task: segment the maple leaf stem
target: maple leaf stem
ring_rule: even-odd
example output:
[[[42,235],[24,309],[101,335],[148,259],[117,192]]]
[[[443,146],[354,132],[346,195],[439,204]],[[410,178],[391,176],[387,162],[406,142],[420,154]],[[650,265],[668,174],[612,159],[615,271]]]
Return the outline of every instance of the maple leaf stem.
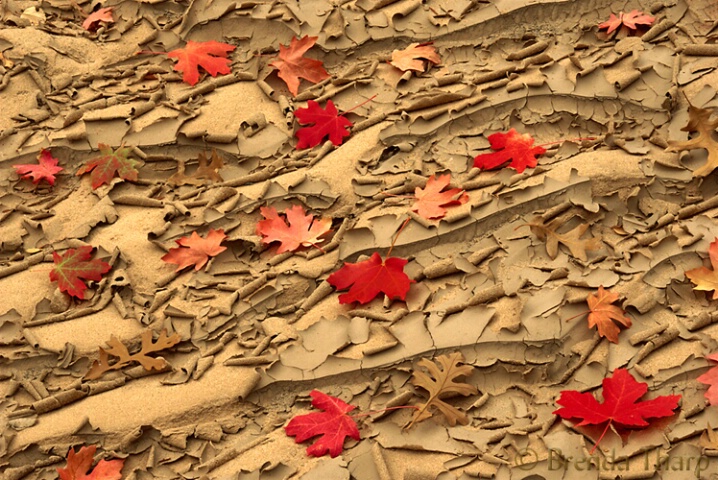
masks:
[[[565,321],[567,322],[574,319],[587,314],[591,313],[591,311],[589,310],[583,312],[568,318]]]
[[[351,112],[360,107],[370,102],[379,95],[376,94],[374,95],[363,102],[342,113],[341,115],[344,115]]]
[[[591,450],[589,451],[589,455],[591,455],[594,453],[600,442],[604,437],[610,427],[612,420],[610,418],[606,426],[601,435],[595,443]]]
[[[572,138],[559,140],[557,141],[540,144],[535,146],[539,147],[543,147],[551,145],[558,144],[569,141],[575,141],[573,142],[582,141],[589,141],[596,140],[596,137],[579,137],[575,138]]]
[[[386,258],[389,258],[396,242],[398,238],[408,223],[411,219],[411,217],[407,217],[407,218],[403,223],[399,229],[396,235],[392,241],[392,243],[388,252],[387,253]]]
[[[421,407],[410,405],[406,405],[404,406],[400,406],[390,407],[383,409],[372,411],[366,412],[361,414],[353,415],[348,415],[354,418],[366,417],[371,415],[388,411],[391,411],[399,409],[412,409],[419,410]]]
[[[148,54],[162,55],[166,55],[168,53],[166,52],[157,52],[146,50],[142,50],[135,52],[134,56],[135,55]]]

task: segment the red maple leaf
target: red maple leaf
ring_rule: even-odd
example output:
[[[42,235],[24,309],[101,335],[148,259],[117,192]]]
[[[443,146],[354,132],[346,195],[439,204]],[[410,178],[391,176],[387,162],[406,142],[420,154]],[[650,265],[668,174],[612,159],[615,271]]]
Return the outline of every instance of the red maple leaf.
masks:
[[[93,457],[96,451],[96,446],[91,446],[87,447],[83,446],[76,454],[73,447],[70,449],[67,456],[67,466],[64,468],[56,468],[61,480],[120,480],[122,477],[121,471],[124,464],[124,459],[106,460],[100,460],[90,474],[88,474],[93,462]]]
[[[361,437],[355,420],[346,414],[356,408],[356,406],[348,404],[341,400],[317,390],[312,390],[310,394],[312,398],[312,405],[324,411],[322,414],[318,412],[296,416],[285,426],[285,431],[288,436],[296,436],[295,442],[299,443],[318,435],[323,435],[306,449],[307,454],[318,457],[329,453],[332,459],[342,453],[345,438],[348,436],[358,441]]]
[[[300,81],[300,77],[313,83],[317,83],[327,78],[330,76],[323,67],[323,62],[318,60],[302,57],[315,43],[318,37],[305,36],[300,39],[296,38],[292,38],[289,46],[280,45],[279,59],[269,64],[279,70],[278,75],[287,85],[292,95],[297,96]]]
[[[301,246],[312,246],[322,242],[321,236],[329,232],[332,223],[332,219],[315,219],[313,215],[307,215],[301,205],[296,205],[285,210],[286,221],[279,215],[274,207],[263,207],[259,209],[265,220],[259,221],[256,229],[258,234],[264,236],[262,240],[266,245],[278,240],[281,244],[277,251],[279,254],[297,249]]]
[[[138,179],[138,170],[135,168],[138,162],[128,157],[132,149],[129,147],[120,146],[117,150],[113,151],[111,146],[99,143],[98,146],[101,155],[91,160],[75,174],[79,176],[91,172],[92,189],[95,189],[105,183],[109,184],[115,174],[119,177],[125,180],[134,181]]]
[[[518,173],[522,173],[527,167],[532,168],[536,167],[537,163],[536,155],[544,154],[546,150],[541,146],[532,147],[534,140],[529,133],[519,134],[515,129],[511,128],[507,133],[498,132],[493,134],[488,137],[492,149],[500,151],[486,154],[481,154],[475,157],[473,167],[483,169],[494,169],[511,160],[507,167],[515,169]]]
[[[222,229],[216,230],[210,229],[206,238],[201,238],[196,232],[192,232],[191,236],[177,239],[176,242],[180,247],[173,248],[161,258],[164,262],[178,264],[177,272],[188,266],[195,265],[195,271],[200,270],[207,262],[209,257],[213,257],[227,249],[220,245],[223,240],[227,238]]]
[[[718,237],[716,237],[710,245],[708,249],[712,270],[704,266],[686,271],[685,274],[691,281],[695,285],[694,290],[705,291],[713,291],[712,299],[714,300],[718,299]]]
[[[183,72],[183,81],[193,87],[199,80],[199,71],[198,67],[200,66],[211,75],[215,77],[219,74],[229,74],[231,71],[230,66],[231,60],[227,58],[228,53],[235,50],[235,46],[215,41],[196,42],[189,40],[184,48],[176,49],[167,53],[168,57],[177,59],[178,61],[173,70]]]
[[[114,19],[112,14],[113,8],[111,7],[105,7],[107,8],[102,8],[92,13],[86,18],[82,24],[83,28],[89,31],[95,31],[99,26],[100,22],[110,23],[114,23]]]
[[[355,263],[345,263],[343,267],[329,276],[327,281],[338,290],[349,288],[348,292],[339,296],[340,304],[350,303],[355,301],[364,304],[370,302],[380,293],[384,293],[390,298],[396,298],[404,300],[413,280],[409,279],[403,269],[409,260],[393,257],[382,260],[380,254],[375,252],[368,260]]]
[[[32,180],[33,184],[37,184],[44,179],[52,186],[56,180],[55,175],[64,169],[58,166],[58,159],[51,156],[50,150],[42,149],[38,157],[38,165],[28,164],[12,165],[17,174],[21,175],[23,179]]]
[[[631,30],[636,30],[638,25],[645,25],[650,26],[655,21],[654,17],[645,14],[641,11],[637,10],[633,10],[628,13],[620,12],[618,16],[612,13],[611,14],[608,20],[598,25],[599,29],[607,28],[607,34],[609,34],[623,25],[624,26]]]
[[[457,188],[441,191],[450,184],[450,174],[440,176],[437,180],[433,174],[428,180],[424,189],[417,187],[415,190],[415,195],[416,201],[412,207],[412,211],[416,212],[421,216],[427,219],[436,219],[443,218],[446,213],[446,206],[462,204],[467,202],[469,197],[464,190]]]
[[[300,124],[303,125],[314,124],[313,126],[301,128],[294,134],[299,140],[295,149],[310,148],[320,144],[327,135],[330,141],[336,146],[341,145],[344,137],[349,136],[350,132],[346,130],[354,125],[346,117],[339,115],[335,105],[331,100],[327,101],[326,108],[323,110],[316,101],[308,100],[308,108],[300,108],[295,111],[294,114]]]
[[[709,386],[708,390],[704,394],[705,398],[708,399],[711,405],[718,405],[718,366],[714,365],[710,370],[697,378],[698,381]],[[707,356],[706,358],[713,361],[718,361],[718,353],[714,353]]]
[[[603,432],[594,446],[596,447],[613,423],[625,426],[642,428],[648,426],[647,419],[667,417],[673,415],[673,410],[677,408],[681,395],[674,395],[660,396],[654,399],[645,401],[638,401],[648,390],[647,383],[637,382],[627,369],[615,369],[612,377],[603,379],[603,403],[599,403],[591,393],[583,393],[573,390],[566,390],[561,392],[561,396],[556,403],[563,407],[553,412],[564,419],[580,418],[581,422],[576,426],[596,425],[608,422]]]
[[[51,281],[57,281],[59,289],[64,292],[79,299],[84,299],[84,293],[87,287],[83,279],[95,281],[100,281],[103,274],[107,272],[111,269],[111,265],[101,260],[90,260],[93,250],[93,246],[82,246],[75,249],[68,249],[63,255],[53,252],[54,267],[49,274]]]

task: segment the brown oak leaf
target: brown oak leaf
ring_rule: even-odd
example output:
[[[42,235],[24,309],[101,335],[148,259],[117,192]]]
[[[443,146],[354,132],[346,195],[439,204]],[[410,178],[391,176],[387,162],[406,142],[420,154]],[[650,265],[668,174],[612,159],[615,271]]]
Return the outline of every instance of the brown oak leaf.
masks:
[[[469,423],[467,415],[443,400],[443,398],[448,398],[458,395],[468,396],[477,394],[478,390],[475,386],[464,383],[457,382],[458,377],[471,375],[474,367],[470,365],[462,365],[464,358],[460,351],[436,357],[436,363],[424,358],[419,361],[418,365],[428,370],[429,374],[419,370],[415,370],[411,381],[416,386],[424,389],[430,394],[427,402],[419,407],[415,413],[412,420],[405,428],[410,428],[413,424],[434,416],[429,407],[434,407],[446,417],[450,425],[454,426],[458,423],[465,425]]]
[[[158,370],[163,369],[167,364],[163,358],[159,357],[149,357],[148,354],[157,352],[171,347],[177,344],[181,341],[180,335],[176,333],[168,337],[166,330],[163,330],[155,342],[152,341],[153,330],[146,330],[141,337],[141,348],[139,352],[130,355],[128,348],[114,336],[106,343],[111,347],[106,350],[100,346],[99,351],[99,359],[94,361],[84,378],[87,380],[97,379],[106,372],[112,370],[117,370],[135,361],[142,365],[148,372],[153,369]],[[109,354],[118,358],[116,362],[111,364],[109,362]]]
[[[200,186],[210,182],[222,182],[223,180],[218,172],[224,165],[222,158],[217,153],[216,149],[212,148],[211,162],[203,151],[198,154],[198,167],[192,174],[185,174],[186,165],[184,160],[178,159],[178,171],[167,180],[168,184],[177,186],[182,185],[195,185]]]
[[[587,260],[587,251],[600,249],[601,244],[600,238],[595,238],[581,239],[581,237],[589,228],[589,224],[581,224],[565,233],[559,233],[556,231],[560,225],[565,224],[564,220],[557,218],[546,224],[540,216],[536,216],[531,223],[525,224],[529,226],[533,234],[541,240],[546,242],[546,250],[549,257],[553,260],[557,256],[559,242],[569,248],[572,256],[583,261]]]
[[[710,117],[713,112],[710,110],[689,106],[689,120],[686,126],[680,129],[683,131],[690,132],[698,132],[698,135],[686,141],[669,141],[669,146],[665,151],[674,152],[683,151],[701,148],[705,148],[708,152],[708,157],[706,163],[692,173],[694,177],[699,177],[709,175],[718,165],[718,142],[713,138],[713,134],[718,124],[718,118],[711,121]]]

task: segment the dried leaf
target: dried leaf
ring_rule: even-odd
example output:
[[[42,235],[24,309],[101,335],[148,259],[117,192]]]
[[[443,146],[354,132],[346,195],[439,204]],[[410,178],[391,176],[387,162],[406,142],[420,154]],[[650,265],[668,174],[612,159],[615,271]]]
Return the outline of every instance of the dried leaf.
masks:
[[[177,272],[188,266],[194,265],[196,271],[200,270],[207,262],[209,258],[217,255],[227,249],[220,245],[223,240],[227,238],[222,229],[217,230],[211,229],[208,233],[206,238],[201,238],[196,232],[192,232],[191,237],[183,237],[175,241],[180,247],[170,249],[168,253],[163,256],[162,260],[168,263],[178,264],[176,271]]]
[[[705,267],[701,267],[689,270],[685,272],[686,277],[690,279],[695,285],[694,290],[705,291],[713,291],[712,300],[718,300],[718,237],[716,237],[710,245],[708,249],[712,270]]]
[[[397,298],[405,301],[410,285],[414,281],[409,279],[403,269],[409,260],[393,257],[382,260],[380,255],[376,252],[367,260],[355,263],[345,263],[341,269],[333,273],[327,278],[327,282],[339,290],[349,288],[348,292],[339,296],[339,300],[341,304],[356,302],[363,304],[368,303],[381,293],[385,293],[390,299]]]
[[[711,450],[718,450],[718,432],[711,427],[710,423],[707,423],[707,428],[702,434],[699,441],[702,447]]]
[[[60,480],[120,480],[122,477],[121,471],[124,465],[124,459],[104,460],[100,460],[94,468],[91,473],[88,474],[93,462],[93,458],[97,447],[93,445],[88,447],[83,446],[76,454],[74,448],[70,449],[67,456],[67,464],[65,468],[57,468]]]
[[[107,371],[120,369],[134,361],[139,363],[148,371],[153,369],[160,370],[164,368],[167,364],[163,358],[159,357],[155,358],[146,355],[157,352],[171,347],[177,344],[181,341],[181,336],[176,333],[168,337],[166,330],[162,331],[155,343],[152,342],[153,330],[147,330],[142,334],[141,341],[141,347],[140,351],[134,354],[130,354],[126,346],[113,336],[107,343],[110,347],[106,350],[101,347],[99,349],[99,359],[94,361],[84,378],[87,380],[97,379]],[[112,364],[109,363],[109,354],[118,358],[116,362]]]
[[[111,269],[111,265],[101,260],[91,260],[93,248],[92,246],[82,246],[75,249],[68,249],[63,255],[53,252],[54,267],[49,274],[51,281],[57,281],[59,290],[82,300],[87,287],[83,280],[100,281],[103,274],[107,272]]]
[[[266,219],[257,223],[257,234],[263,236],[262,242],[267,244],[277,241],[281,243],[277,251],[278,254],[296,250],[301,246],[315,246],[324,241],[320,237],[331,231],[332,219],[317,219],[312,215],[307,215],[300,204],[284,210],[286,221],[279,215],[274,207],[261,207],[260,212]]]
[[[316,436],[322,436],[306,449],[307,454],[318,457],[329,453],[332,458],[341,454],[346,436],[348,436],[358,441],[361,437],[355,420],[346,413],[354,410],[356,406],[348,404],[338,398],[326,394],[317,390],[312,390],[310,394],[312,398],[312,405],[324,411],[295,416],[285,427],[286,434],[290,436],[296,436],[295,442],[299,443]]]
[[[714,365],[711,369],[697,378],[698,381],[709,386],[708,390],[704,394],[705,397],[711,405],[718,405],[718,365]],[[714,353],[706,356],[706,359],[718,362],[718,353]]]
[[[608,422],[604,431],[601,436],[596,442],[594,448],[598,445],[612,423],[632,427],[643,428],[649,425],[646,419],[667,417],[674,414],[673,410],[677,408],[681,395],[674,395],[660,396],[651,400],[637,402],[648,390],[647,383],[637,382],[627,369],[615,369],[612,377],[603,379],[603,403],[599,403],[591,393],[583,393],[573,390],[563,390],[557,403],[563,407],[553,412],[564,419],[580,418],[581,422],[576,426],[596,425]]]
[[[698,135],[686,141],[669,141],[669,146],[666,151],[674,152],[690,150],[700,148],[705,148],[708,152],[708,157],[706,163],[692,173],[694,177],[698,177],[705,176],[712,172],[718,165],[718,142],[713,138],[713,134],[718,124],[718,117],[714,120],[710,121],[711,110],[689,106],[689,120],[686,126],[681,129],[682,131],[693,132],[698,132]]]
[[[520,134],[512,128],[506,133],[499,132],[492,134],[488,138],[491,148],[497,152],[477,155],[474,159],[474,168],[487,169],[492,169],[500,167],[508,162],[506,167],[515,169],[518,173],[522,173],[526,168],[534,168],[537,164],[537,160],[536,155],[544,154],[546,150],[540,146],[533,146],[534,140],[530,133]]]
[[[298,108],[294,113],[297,120],[300,125],[304,125],[315,124],[311,126],[301,128],[294,134],[299,140],[295,149],[311,148],[322,143],[327,136],[335,146],[342,145],[344,137],[351,135],[347,129],[352,127],[352,122],[342,115],[339,115],[335,105],[331,100],[328,100],[325,109],[322,109],[317,102],[309,99],[307,108]]]
[[[194,185],[198,186],[206,184],[208,182],[222,182],[223,178],[218,174],[219,170],[223,167],[224,163],[222,159],[217,153],[216,149],[212,148],[211,163],[204,152],[200,152],[198,156],[198,167],[195,172],[189,175],[185,173],[186,166],[184,160],[178,159],[178,171],[167,180],[168,184],[177,186],[182,185]]]
[[[429,43],[414,43],[402,50],[393,50],[390,64],[403,71],[411,70],[421,72],[425,71],[426,62],[437,65],[441,60],[434,47]]]
[[[458,377],[471,375],[474,367],[470,365],[459,365],[465,361],[463,355],[460,351],[436,357],[438,365],[423,357],[417,364],[427,369],[430,375],[417,369],[413,374],[412,383],[416,386],[425,389],[429,394],[428,400],[415,413],[412,420],[405,428],[410,428],[414,423],[430,418],[433,414],[430,409],[432,406],[439,410],[447,419],[450,425],[455,426],[457,422],[466,426],[469,422],[467,415],[456,408],[444,402],[442,398],[448,398],[458,395],[468,396],[477,394],[478,390],[475,386],[464,383],[457,382]]]
[[[112,147],[100,143],[98,146],[101,155],[91,160],[83,167],[79,169],[76,175],[80,176],[91,171],[92,188],[95,189],[105,183],[109,184],[113,177],[116,175],[125,180],[134,181],[138,179],[138,170],[135,168],[138,162],[128,157],[132,150],[130,147],[126,147],[120,146],[117,150],[113,151]]]
[[[197,42],[189,40],[184,48],[176,49],[167,53],[168,57],[177,59],[178,61],[173,69],[183,73],[183,81],[193,87],[199,80],[199,68],[200,66],[212,76],[215,77],[219,74],[227,74],[231,73],[230,65],[232,61],[227,58],[228,53],[233,51],[236,47],[232,45],[215,41]]]
[[[629,13],[619,12],[618,16],[612,13],[611,14],[608,20],[598,25],[599,29],[608,29],[606,34],[609,34],[623,25],[630,30],[636,30],[638,25],[650,26],[655,21],[654,17],[645,14],[641,11],[637,10],[633,10]]]
[[[425,219],[438,219],[443,218],[446,214],[446,206],[462,204],[468,202],[468,196],[465,191],[457,188],[441,191],[450,184],[450,174],[440,176],[437,180],[433,174],[428,180],[424,189],[417,187],[415,190],[415,195],[416,201],[412,207],[412,211],[416,212]]]
[[[613,343],[618,343],[618,333],[621,331],[614,321],[623,325],[627,328],[631,326],[632,322],[621,308],[611,304],[619,298],[618,294],[606,291],[601,284],[599,287],[597,294],[588,294],[587,301],[590,311],[588,318],[588,325],[590,329],[597,325],[599,335],[606,338]]]
[[[296,38],[292,38],[289,46],[280,45],[279,59],[269,64],[279,70],[278,75],[287,85],[292,95],[297,96],[301,78],[313,83],[317,83],[329,77],[329,75],[323,67],[323,62],[318,60],[307,58],[303,56],[315,43],[318,37],[305,36],[300,39]]]
[[[568,247],[573,257],[586,261],[587,259],[587,251],[596,250],[600,248],[601,242],[599,238],[593,238],[583,239],[579,238],[589,229],[589,224],[580,224],[568,232],[564,233],[557,233],[556,229],[565,222],[559,219],[554,219],[546,225],[541,217],[537,216],[531,223],[525,224],[529,226],[533,234],[541,240],[546,242],[546,248],[548,256],[552,259],[556,258],[558,251],[558,244],[560,243]]]
[[[38,157],[38,165],[26,164],[12,165],[17,174],[21,175],[21,178],[29,180],[36,184],[43,180],[53,186],[56,179],[55,175],[64,169],[58,166],[58,159],[51,156],[50,150],[42,149]]]

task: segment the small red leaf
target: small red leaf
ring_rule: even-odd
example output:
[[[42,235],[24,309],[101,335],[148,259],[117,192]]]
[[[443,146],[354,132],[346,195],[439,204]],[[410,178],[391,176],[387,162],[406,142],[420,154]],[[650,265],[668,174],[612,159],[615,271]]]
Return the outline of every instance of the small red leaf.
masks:
[[[611,14],[608,20],[598,25],[599,29],[608,29],[607,34],[611,33],[623,25],[624,26],[631,30],[636,30],[638,25],[650,26],[655,21],[655,17],[645,14],[641,11],[637,10],[633,10],[628,13],[620,12],[618,16],[612,13]]]
[[[287,85],[292,95],[297,96],[300,81],[300,77],[313,83],[317,83],[329,77],[329,75],[323,67],[323,62],[318,60],[307,58],[303,56],[315,43],[318,37],[305,36],[300,39],[296,38],[292,38],[289,46],[280,45],[279,59],[270,64],[279,70],[278,75]]]
[[[192,232],[191,236],[177,239],[176,242],[180,247],[170,249],[168,253],[163,256],[162,260],[168,263],[178,264],[176,272],[180,271],[185,267],[195,265],[195,271],[200,270],[207,262],[209,257],[213,257],[227,249],[220,245],[223,240],[227,238],[222,229],[216,230],[211,229],[208,233],[206,238],[201,238],[196,232]]]
[[[307,108],[299,108],[294,113],[298,121],[302,125],[308,125],[313,123],[314,125],[307,127],[301,128],[294,134],[299,140],[295,149],[311,148],[322,143],[324,138],[328,136],[330,141],[336,146],[343,144],[343,138],[350,135],[350,132],[346,130],[354,125],[346,117],[339,115],[335,105],[331,100],[327,101],[326,108],[322,109],[317,102],[309,99]]]
[[[263,236],[262,242],[267,244],[277,241],[281,242],[277,252],[278,254],[295,250],[302,246],[309,247],[322,242],[321,236],[331,231],[331,219],[315,219],[313,215],[307,215],[301,205],[296,205],[285,210],[286,221],[279,215],[274,207],[263,207],[259,209],[265,219],[257,223],[257,233]]]
[[[296,436],[295,442],[299,443],[316,436],[322,436],[306,449],[307,454],[318,457],[329,453],[332,458],[341,454],[346,436],[348,436],[358,441],[361,437],[355,420],[346,414],[356,408],[356,406],[348,404],[337,398],[316,390],[310,392],[313,406],[324,411],[322,414],[318,412],[296,416],[285,426],[285,431],[288,436]]]
[[[507,167],[515,169],[518,173],[522,173],[527,167],[532,168],[536,167],[537,163],[536,155],[544,154],[546,150],[541,146],[532,147],[534,140],[529,133],[519,134],[515,129],[511,128],[507,133],[498,132],[493,134],[488,137],[492,149],[499,151],[486,154],[481,154],[475,157],[473,167],[483,169],[493,169],[501,166],[510,161]]]
[[[611,423],[619,424],[624,426],[642,428],[649,425],[646,419],[667,417],[673,415],[673,410],[677,408],[681,395],[674,395],[660,396],[651,400],[643,401],[638,401],[648,390],[647,383],[637,382],[631,374],[625,369],[616,369],[612,377],[603,379],[603,403],[599,403],[591,393],[583,393],[573,390],[561,391],[561,396],[557,403],[563,407],[553,412],[564,419],[580,418],[581,422],[576,426],[597,425],[608,421],[604,435]],[[600,442],[602,435],[596,443]]]
[[[37,184],[44,179],[52,186],[56,179],[55,175],[64,169],[58,166],[58,159],[51,156],[50,150],[42,149],[38,157],[38,165],[28,164],[14,165],[13,167],[17,174],[21,175],[23,179],[32,180],[33,184]]]
[[[437,180],[433,174],[428,180],[424,189],[417,187],[415,190],[415,195],[416,201],[412,207],[412,211],[416,212],[422,217],[430,220],[443,218],[446,214],[446,206],[462,204],[468,202],[468,196],[465,191],[457,188],[441,191],[450,184],[450,174],[440,176]]]
[[[96,30],[99,26],[100,22],[110,23],[114,23],[114,19],[112,14],[113,8],[111,7],[105,7],[107,8],[102,8],[90,14],[83,22],[82,26],[85,30],[92,31]]]
[[[230,66],[231,60],[227,58],[228,53],[235,50],[235,46],[215,41],[196,42],[189,40],[184,48],[176,49],[167,53],[168,57],[177,59],[178,61],[173,70],[183,72],[183,81],[193,87],[199,80],[199,71],[198,67],[200,66],[212,76],[215,77],[219,74],[229,74],[231,71]]]
[[[347,263],[339,270],[331,274],[326,281],[339,290],[349,288],[348,292],[339,296],[339,300],[341,304],[356,302],[363,304],[367,303],[374,299],[379,293],[383,293],[392,299],[397,298],[404,301],[411,285],[414,281],[409,279],[403,269],[409,260],[394,257],[390,257],[383,261],[376,251],[368,260],[355,263]]]
[[[67,466],[64,468],[56,468],[61,480],[120,480],[122,477],[121,471],[124,464],[124,459],[106,460],[100,460],[90,474],[88,474],[93,462],[93,457],[96,451],[96,446],[91,446],[87,447],[83,446],[76,454],[73,447],[70,449],[67,456]]]
[[[83,280],[100,281],[103,274],[111,269],[111,265],[101,260],[90,260],[93,250],[93,246],[82,246],[75,249],[68,249],[63,255],[53,252],[54,267],[49,274],[51,281],[57,281],[59,289],[64,292],[79,299],[84,299],[84,293],[87,287]]]
[[[75,174],[79,176],[91,171],[92,188],[95,189],[104,184],[109,184],[115,175],[125,180],[134,181],[138,179],[138,170],[135,168],[138,162],[128,157],[132,149],[129,147],[120,147],[114,151],[110,146],[100,143],[98,146],[101,155],[92,159]]]

